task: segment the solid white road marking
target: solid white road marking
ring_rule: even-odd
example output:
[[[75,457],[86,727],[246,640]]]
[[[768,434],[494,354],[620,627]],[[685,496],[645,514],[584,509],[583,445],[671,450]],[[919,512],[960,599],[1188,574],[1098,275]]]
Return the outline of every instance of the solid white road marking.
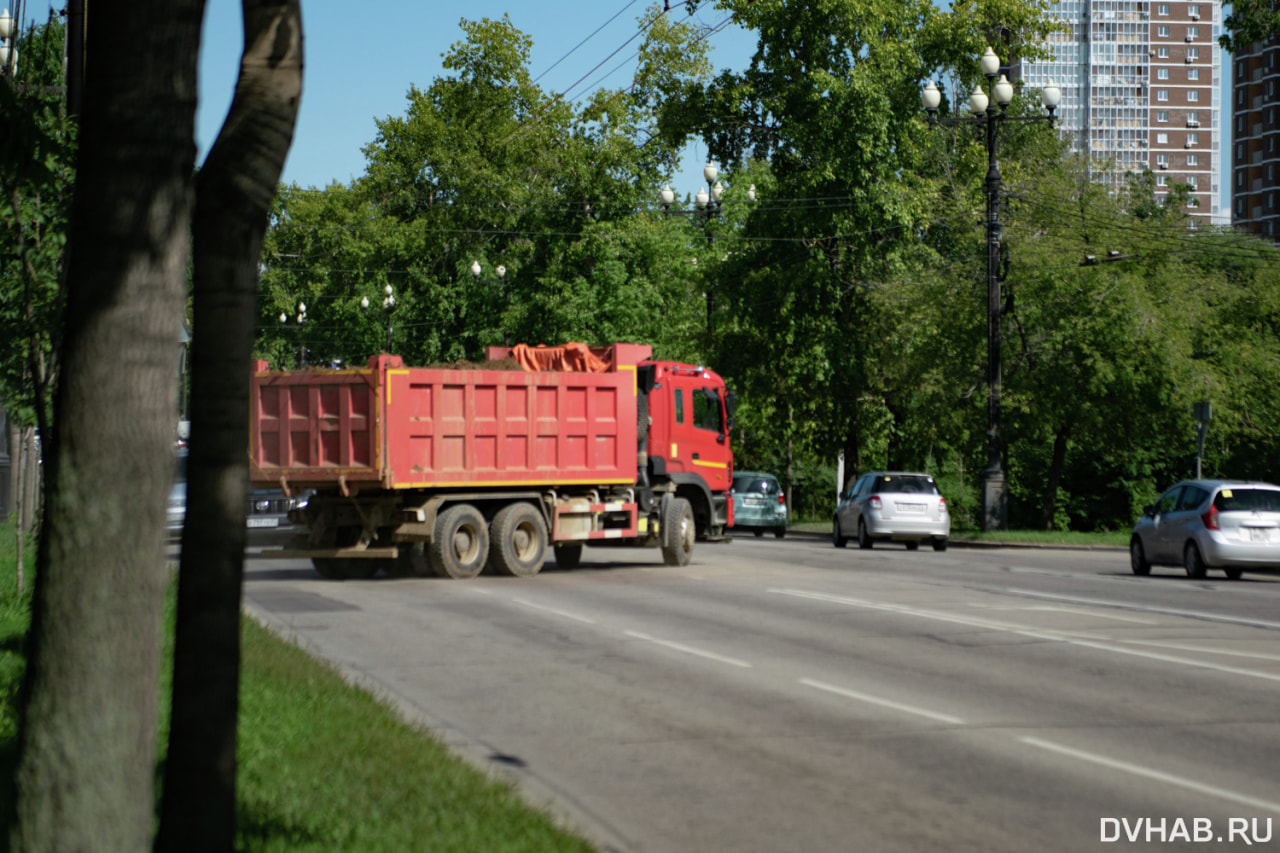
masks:
[[[955,725],[963,725],[965,721],[956,717],[931,711],[821,682],[803,677],[798,683],[817,689],[870,704],[881,706],[934,720],[940,722]]]
[[[1109,607],[1119,607],[1130,610],[1191,618],[1195,619],[1271,629],[1280,629],[1280,622],[1234,617],[1201,611],[1145,605],[1129,604],[1120,604],[1113,600],[1109,601],[1072,596],[1053,594],[1007,587],[1004,591],[1013,595]]]

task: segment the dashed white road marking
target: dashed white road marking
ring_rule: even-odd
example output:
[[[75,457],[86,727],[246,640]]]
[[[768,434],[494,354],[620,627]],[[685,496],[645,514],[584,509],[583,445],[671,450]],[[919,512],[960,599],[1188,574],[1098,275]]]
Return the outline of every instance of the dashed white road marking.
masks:
[[[798,683],[817,689],[870,704],[876,705],[952,725],[963,725],[964,721],[960,718],[893,701],[807,678],[801,678]]]
[[[625,636],[653,643],[673,650],[741,668],[752,668],[752,664],[741,660],[725,656],[679,643],[654,637],[648,634],[629,630],[624,632]]]
[[[586,624],[591,625],[597,624],[595,619],[583,616],[566,611],[541,605],[525,599],[515,598],[512,602],[527,608],[547,613]]]
[[[1123,772],[1153,780],[1252,808],[1280,813],[1280,803],[1259,799],[1214,786],[1204,784],[1183,777],[1135,764],[1079,750],[1033,737],[1018,737],[1019,742],[1048,751]]]

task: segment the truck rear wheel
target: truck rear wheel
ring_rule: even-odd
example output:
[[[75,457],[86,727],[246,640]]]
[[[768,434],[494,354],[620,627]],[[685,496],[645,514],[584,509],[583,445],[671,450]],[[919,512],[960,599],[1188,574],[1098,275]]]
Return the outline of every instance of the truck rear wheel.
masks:
[[[669,566],[683,566],[689,564],[696,537],[695,524],[692,507],[687,499],[672,496],[663,509],[661,523],[662,550],[664,563]]]
[[[484,568],[488,557],[489,547],[488,527],[482,515],[475,507],[468,504],[459,504],[451,507],[437,517],[432,540],[427,552],[432,570],[439,576],[457,579],[468,579],[476,577]]]
[[[540,512],[533,506],[527,503],[514,503],[503,508],[496,515],[490,527],[490,546],[489,567],[493,574],[518,577],[532,577],[540,571],[544,562],[547,540],[546,526]]]

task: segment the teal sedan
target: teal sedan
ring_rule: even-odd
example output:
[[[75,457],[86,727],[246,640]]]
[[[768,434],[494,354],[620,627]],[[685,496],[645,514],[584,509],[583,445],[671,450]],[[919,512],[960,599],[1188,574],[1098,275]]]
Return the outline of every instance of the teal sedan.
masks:
[[[787,518],[787,510],[784,492],[777,478],[771,474],[761,472],[739,471],[734,474],[731,490],[733,503],[734,525],[735,529],[749,529],[758,537],[771,530],[777,538],[785,537]]]

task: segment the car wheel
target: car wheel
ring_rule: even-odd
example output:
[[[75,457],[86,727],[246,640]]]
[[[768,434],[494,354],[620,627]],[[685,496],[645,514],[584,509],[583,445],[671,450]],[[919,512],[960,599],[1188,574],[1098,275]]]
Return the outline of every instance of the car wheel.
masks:
[[[1151,566],[1146,557],[1145,552],[1140,539],[1136,535],[1131,539],[1130,548],[1130,555],[1131,569],[1134,575],[1141,576],[1146,576],[1150,574]]]
[[[936,552],[943,552],[947,550],[948,544],[948,539],[943,537],[933,539],[932,546]]]
[[[865,521],[860,518],[858,528],[858,544],[860,549],[871,549],[873,546],[873,542],[866,529]]]
[[[912,551],[918,550],[920,544],[918,540],[911,540],[904,543],[907,550]]]
[[[842,534],[838,517],[833,517],[832,526],[832,539],[834,547],[839,548],[844,548],[847,543],[847,538]]]
[[[1184,566],[1188,576],[1194,579],[1203,579],[1206,575],[1207,569],[1198,546],[1193,542],[1189,542],[1186,546],[1184,552]]]
[[[1228,579],[1233,580],[1239,580],[1242,576],[1244,570],[1240,567],[1224,567],[1223,571]]]
[[[774,534],[776,538],[780,539],[785,537],[786,531],[785,527],[779,527],[774,530]]]

